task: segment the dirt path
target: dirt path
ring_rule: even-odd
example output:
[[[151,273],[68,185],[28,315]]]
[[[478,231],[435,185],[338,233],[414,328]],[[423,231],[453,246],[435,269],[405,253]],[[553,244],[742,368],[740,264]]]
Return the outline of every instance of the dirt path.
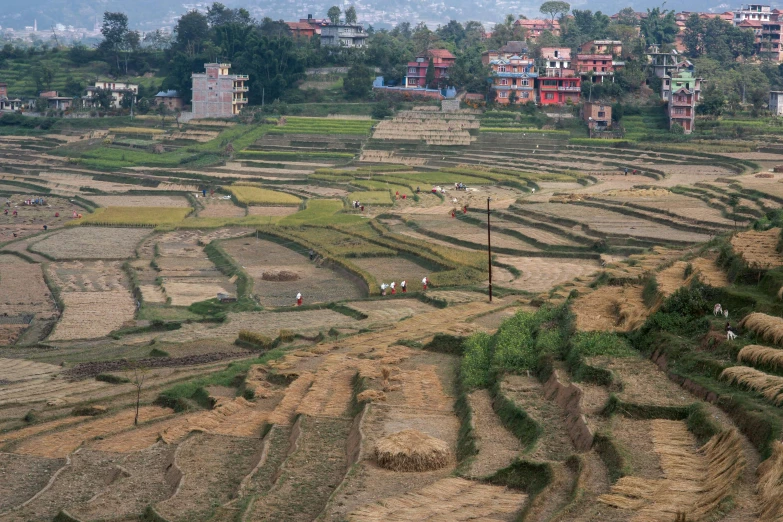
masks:
[[[469,476],[484,477],[490,475],[498,470],[507,466],[521,453],[522,448],[518,439],[503,426],[492,408],[492,403],[488,390],[479,390],[469,395],[469,401],[472,412],[477,444],[479,452],[470,466]]]

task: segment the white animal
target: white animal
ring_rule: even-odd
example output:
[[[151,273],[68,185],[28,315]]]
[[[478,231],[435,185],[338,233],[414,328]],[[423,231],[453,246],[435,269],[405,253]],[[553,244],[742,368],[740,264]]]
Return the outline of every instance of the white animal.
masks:
[[[722,313],[723,313],[723,311],[721,305],[718,303],[714,305],[713,314],[716,316]]]
[[[727,310],[723,310],[723,314],[724,318],[728,318],[729,314],[729,311]]]
[[[732,340],[736,339],[737,335],[732,331],[730,330],[728,331],[727,332],[727,340]]]

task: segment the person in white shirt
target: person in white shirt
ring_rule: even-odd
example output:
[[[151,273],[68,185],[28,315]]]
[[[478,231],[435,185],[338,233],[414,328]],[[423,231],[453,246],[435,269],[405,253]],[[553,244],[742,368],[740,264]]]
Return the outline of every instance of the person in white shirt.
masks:
[[[393,281],[390,285],[391,290],[391,294],[394,295],[396,294],[396,283],[394,282]]]
[[[427,290],[428,282],[428,278],[426,277],[425,276],[422,280],[422,282],[423,290]]]
[[[386,288],[389,286],[384,283],[383,282],[380,286],[381,290],[381,295],[384,296],[386,295]]]
[[[296,298],[296,304],[297,306],[301,306],[302,304],[303,298],[301,293],[297,293]]]
[[[405,280],[403,280],[400,285],[403,293],[406,293],[407,289],[407,284]]]

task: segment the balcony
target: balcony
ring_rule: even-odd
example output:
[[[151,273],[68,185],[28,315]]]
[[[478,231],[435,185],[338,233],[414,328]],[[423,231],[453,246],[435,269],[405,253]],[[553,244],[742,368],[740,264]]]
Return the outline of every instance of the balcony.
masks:
[[[692,107],[693,103],[690,101],[679,101],[675,99],[671,101],[671,103],[673,107]]]
[[[235,76],[237,80],[249,80],[249,76],[247,75],[241,75],[237,74],[239,75],[233,75]]]
[[[560,92],[579,92],[581,91],[581,87],[561,86],[560,86],[556,89]]]
[[[232,101],[233,103],[238,104],[245,104],[249,101],[245,98],[234,98]]]
[[[242,92],[248,92],[249,90],[250,89],[246,86],[236,86],[236,84],[233,88],[233,92],[235,93]]]

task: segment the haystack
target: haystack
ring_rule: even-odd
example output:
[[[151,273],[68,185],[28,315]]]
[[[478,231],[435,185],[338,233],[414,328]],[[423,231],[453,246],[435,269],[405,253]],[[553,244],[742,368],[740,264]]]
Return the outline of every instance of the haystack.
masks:
[[[451,460],[452,456],[449,446],[446,442],[430,436],[416,430],[408,429],[390,435],[379,440],[376,445],[375,453],[378,464],[387,469],[404,472],[411,471],[427,471],[439,469],[446,466]]]

